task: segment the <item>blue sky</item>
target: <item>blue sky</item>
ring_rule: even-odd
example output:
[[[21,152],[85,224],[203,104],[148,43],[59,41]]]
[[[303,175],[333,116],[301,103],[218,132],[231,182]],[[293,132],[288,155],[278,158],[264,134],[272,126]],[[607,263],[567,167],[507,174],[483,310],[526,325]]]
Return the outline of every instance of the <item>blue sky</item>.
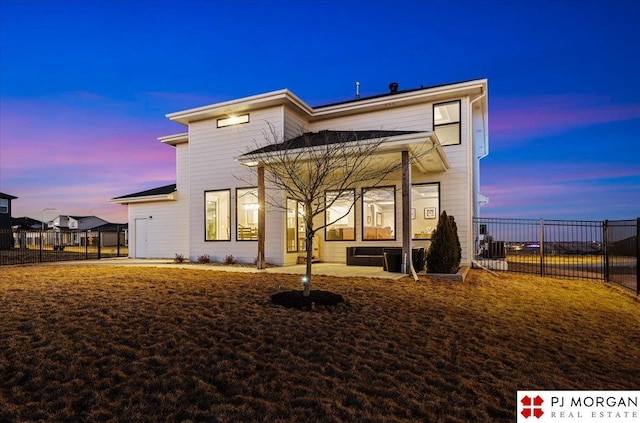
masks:
[[[157,1],[146,0],[112,1],[0,0],[0,191],[17,196],[13,215],[40,218],[43,208],[56,207],[47,214],[96,215],[115,222],[126,222],[126,207],[107,203],[110,198],[175,182],[174,149],[159,143],[156,138],[185,130],[164,118],[167,113],[287,87],[311,106],[352,99],[359,80],[362,96],[384,93],[392,80],[405,89],[488,77],[490,155],[481,161],[481,190],[491,201],[480,211],[484,217],[587,219],[616,219],[640,217],[640,0],[574,1]]]

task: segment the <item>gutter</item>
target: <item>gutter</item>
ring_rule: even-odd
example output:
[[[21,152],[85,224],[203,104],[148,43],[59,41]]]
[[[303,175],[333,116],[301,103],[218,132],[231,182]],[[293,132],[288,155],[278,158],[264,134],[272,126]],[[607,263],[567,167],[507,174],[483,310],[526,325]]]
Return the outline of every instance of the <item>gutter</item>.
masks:
[[[484,153],[477,156],[478,159],[482,159],[488,155],[489,148],[488,143],[488,128],[487,119],[483,113],[483,124],[482,122],[483,130],[483,147]],[[483,93],[470,101],[470,111],[469,116],[473,116],[473,104],[477,101],[486,97],[486,93],[483,88]],[[471,125],[473,126],[473,121],[471,121]],[[487,112],[488,115],[488,109]],[[473,133],[472,136],[473,138]]]
[[[488,204],[489,200],[486,196],[480,193],[480,160],[488,155],[489,151],[488,140],[488,103],[487,106],[487,110],[482,110],[482,139],[481,152],[476,143],[476,135],[474,130],[473,109],[473,104],[478,101],[486,98],[487,94],[485,89],[483,88],[482,93],[469,102],[469,111],[471,131],[472,131],[471,137],[474,145],[473,152],[475,159],[475,163],[473,163],[474,171],[474,178],[473,185],[474,197],[473,212],[474,216],[479,215],[479,207]]]

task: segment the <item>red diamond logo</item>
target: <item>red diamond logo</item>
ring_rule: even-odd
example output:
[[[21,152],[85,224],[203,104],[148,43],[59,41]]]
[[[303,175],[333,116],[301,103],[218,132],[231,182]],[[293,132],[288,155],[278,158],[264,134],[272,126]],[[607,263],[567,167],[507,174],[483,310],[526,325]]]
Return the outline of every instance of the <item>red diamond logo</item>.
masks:
[[[538,395],[533,399],[526,395],[522,398],[521,402],[523,405],[523,409],[520,413],[526,418],[533,416],[539,419],[544,413],[541,407],[543,402],[544,402],[542,398]]]

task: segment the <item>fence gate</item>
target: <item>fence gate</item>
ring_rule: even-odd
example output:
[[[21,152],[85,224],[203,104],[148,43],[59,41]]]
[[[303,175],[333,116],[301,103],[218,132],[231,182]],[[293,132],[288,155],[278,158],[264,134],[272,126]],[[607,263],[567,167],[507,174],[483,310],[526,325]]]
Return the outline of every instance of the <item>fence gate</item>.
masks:
[[[606,280],[617,284],[635,292],[640,294],[640,287],[638,282],[640,278],[638,264],[640,252],[640,218],[635,220],[605,221],[606,255]]]
[[[476,243],[475,259],[484,266],[497,270],[506,270],[548,276],[603,280],[617,284],[639,294],[638,277],[639,246],[638,235],[640,219],[620,221],[591,221],[476,218],[474,228]]]

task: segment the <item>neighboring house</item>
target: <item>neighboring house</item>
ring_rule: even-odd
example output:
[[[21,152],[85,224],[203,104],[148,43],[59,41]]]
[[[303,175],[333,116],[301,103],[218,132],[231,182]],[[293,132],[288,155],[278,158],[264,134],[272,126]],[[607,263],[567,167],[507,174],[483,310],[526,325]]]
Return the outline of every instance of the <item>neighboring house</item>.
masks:
[[[40,244],[41,236],[41,230],[44,225],[42,221],[25,216],[21,217],[11,219],[11,225],[16,246],[20,248],[26,248],[29,246],[35,246]]]
[[[11,219],[11,226],[14,230],[19,231],[33,230],[37,230],[41,229],[43,225],[41,221],[25,216],[21,217]]]
[[[399,162],[404,152],[427,144],[432,152],[413,163],[409,170],[380,188],[360,187],[363,196],[346,216],[317,235],[314,254],[320,261],[346,263],[346,246],[397,246],[427,247],[442,210],[455,217],[462,248],[462,264],[470,264],[474,249],[473,217],[477,215],[479,206],[487,201],[479,192],[479,160],[488,154],[488,113],[487,80],[482,79],[443,85],[400,91],[394,83],[385,94],[312,108],[286,89],[168,114],[167,118],[186,127],[186,132],[159,138],[161,142],[176,149],[176,184],[115,198],[110,202],[129,205],[130,257],[172,257],[179,253],[193,260],[206,253],[214,260],[221,261],[229,254],[241,262],[253,263],[258,256],[259,245],[264,241],[264,256],[267,262],[279,265],[293,265],[304,252],[304,228],[296,217],[300,205],[282,195],[282,201],[288,212],[267,207],[265,228],[258,228],[258,183],[243,182],[252,176],[242,156],[265,142],[264,135],[274,129],[281,139],[292,140],[304,133],[328,136],[354,135],[354,142],[383,137],[387,147],[384,154],[394,154]],[[328,214],[343,215],[352,203],[343,200],[337,202]],[[401,190],[403,183],[411,188],[408,205],[403,206]],[[410,240],[403,240],[402,233],[410,234]],[[264,239],[258,241],[259,233],[264,233]]]
[[[0,192],[0,249],[9,249],[13,248],[13,237],[11,231],[11,213],[12,209],[11,204],[12,200],[17,199],[17,197]]]
[[[77,216],[59,215],[50,222],[48,222],[47,227],[55,231],[55,243],[59,245],[77,245],[84,246],[88,244],[89,246],[97,244],[98,231],[109,231],[113,232],[116,225],[110,223],[105,220],[95,216]],[[102,237],[102,246],[109,246],[116,245],[116,235],[104,233]]]
[[[11,219],[12,205],[11,207],[12,200],[17,199],[17,197],[7,194],[0,192],[0,229],[11,229]]]

